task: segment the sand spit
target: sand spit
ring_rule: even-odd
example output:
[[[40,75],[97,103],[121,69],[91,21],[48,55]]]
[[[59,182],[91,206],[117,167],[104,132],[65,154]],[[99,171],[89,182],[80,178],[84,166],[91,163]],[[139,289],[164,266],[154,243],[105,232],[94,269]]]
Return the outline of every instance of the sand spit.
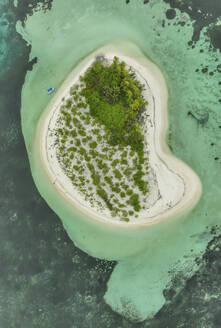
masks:
[[[71,73],[57,92],[41,117],[38,126],[36,140],[41,162],[48,176],[56,191],[72,205],[76,209],[90,217],[106,224],[116,225],[121,225],[129,227],[140,225],[152,225],[181,214],[192,209],[199,200],[201,193],[201,183],[195,172],[184,163],[171,154],[165,142],[165,138],[168,124],[167,101],[168,97],[166,85],[163,77],[160,71],[153,63],[143,56],[133,56],[126,51],[120,50],[115,45],[109,45],[96,51],[82,61]],[[144,95],[149,103],[146,114],[147,115],[145,131],[145,137],[148,143],[149,161],[149,165],[153,174],[150,183],[152,193],[149,198],[149,209],[139,213],[139,218],[133,220],[127,223],[111,217],[107,210],[100,213],[88,203],[83,198],[73,186],[71,182],[60,166],[56,158],[56,153],[50,133],[56,124],[57,117],[63,98],[69,97],[69,91],[72,85],[78,82],[80,75],[82,75],[97,57],[103,55],[109,62],[116,56],[125,61],[127,65],[132,67],[135,72],[138,79],[145,84],[145,90]]]

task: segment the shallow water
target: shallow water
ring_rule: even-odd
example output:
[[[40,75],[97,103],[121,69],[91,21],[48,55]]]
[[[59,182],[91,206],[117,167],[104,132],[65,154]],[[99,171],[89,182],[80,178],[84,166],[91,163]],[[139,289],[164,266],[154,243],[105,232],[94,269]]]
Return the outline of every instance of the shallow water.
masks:
[[[164,28],[165,13],[170,6],[157,0],[145,6],[141,1],[134,1],[127,5],[122,1],[67,1],[64,7],[60,1],[54,1],[52,10],[44,14],[39,12],[28,18],[26,25],[26,38],[31,41],[32,47],[31,58],[37,56],[38,62],[32,71],[28,73],[22,93],[22,126],[31,165],[33,177],[40,192],[53,209],[64,219],[70,215],[69,209],[53,197],[52,191],[45,178],[34,152],[34,135],[38,119],[49,101],[45,91],[51,85],[58,88],[67,75],[84,56],[105,43],[117,38],[135,42],[145,54],[157,64],[166,78],[170,96],[169,103],[170,131],[168,141],[173,153],[191,166],[199,175],[203,184],[203,193],[200,203],[184,220],[158,228],[153,236],[146,236],[146,250],[142,255],[118,262],[111,276],[105,298],[114,310],[132,319],[142,320],[155,314],[162,306],[165,300],[162,292],[176,274],[181,271],[188,276],[192,275],[197,267],[194,259],[201,256],[211,238],[210,228],[219,222],[220,216],[220,160],[218,152],[221,132],[220,125],[219,103],[220,89],[219,84],[220,74],[216,69],[220,62],[218,51],[211,52],[207,41],[208,37],[201,32],[201,37],[194,48],[187,45],[193,34],[193,26],[188,15],[177,10],[175,19],[166,21]],[[185,26],[173,23],[181,21],[185,22]],[[208,72],[200,72],[208,65]],[[91,242],[96,239],[96,232]],[[214,71],[214,76],[208,73]]]

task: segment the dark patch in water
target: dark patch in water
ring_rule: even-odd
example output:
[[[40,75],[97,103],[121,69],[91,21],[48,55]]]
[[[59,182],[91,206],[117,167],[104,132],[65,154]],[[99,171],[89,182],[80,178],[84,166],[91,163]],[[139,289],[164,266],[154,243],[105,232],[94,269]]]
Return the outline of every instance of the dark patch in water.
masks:
[[[176,14],[176,11],[173,9],[168,9],[166,12],[166,18],[170,20],[175,18]]]
[[[211,23],[215,23],[221,15],[221,1],[217,0],[187,0],[183,1],[179,0],[163,0],[167,3],[174,9],[178,9],[182,12],[187,13],[194,22],[193,26],[194,28],[194,32],[192,38],[193,41],[198,41],[200,37],[201,30],[205,27],[209,26]],[[217,48],[217,43],[220,48],[220,42],[218,42],[218,34],[216,29],[214,39],[215,48]]]
[[[211,43],[214,48],[219,49],[220,53],[221,51],[221,26],[214,26],[213,28],[209,29],[208,33],[210,37]]]
[[[208,71],[208,67],[203,68],[202,71],[201,69],[202,73],[207,73]]]
[[[27,66],[27,70],[30,71],[34,68],[33,67],[38,61],[37,57],[35,57],[30,61],[29,61]]]
[[[209,114],[208,112],[192,111],[188,111],[187,115],[191,117],[196,120],[199,124],[203,125],[206,124],[209,119]]]
[[[47,12],[46,11],[51,9],[53,0],[29,0],[27,1],[18,1],[18,5],[15,11],[14,11],[17,20],[21,20],[22,22],[23,27],[24,25],[24,23],[27,17],[33,15],[33,12],[36,11],[36,8],[38,4],[41,4],[41,10],[43,10],[43,12]]]
[[[146,327],[151,328],[165,327],[172,328],[182,327],[187,328],[196,328],[207,327],[220,328],[221,324],[221,301],[220,297],[221,291],[221,263],[220,259],[221,253],[221,235],[217,236],[217,234],[220,230],[218,226],[214,226],[210,232],[215,237],[208,244],[206,251],[202,258],[197,258],[198,270],[191,278],[187,280],[181,275],[175,279],[172,287],[164,292],[166,299],[166,303],[153,320],[149,321]],[[184,288],[180,290],[179,285],[184,283]],[[160,324],[164,321],[164,326]]]
[[[220,63],[217,67],[217,70],[220,74],[221,72],[221,65]],[[220,84],[221,84],[221,83],[220,82]]]
[[[149,2],[149,0],[143,0],[143,4],[148,4]],[[130,2],[130,0],[125,0],[126,4],[129,4]]]

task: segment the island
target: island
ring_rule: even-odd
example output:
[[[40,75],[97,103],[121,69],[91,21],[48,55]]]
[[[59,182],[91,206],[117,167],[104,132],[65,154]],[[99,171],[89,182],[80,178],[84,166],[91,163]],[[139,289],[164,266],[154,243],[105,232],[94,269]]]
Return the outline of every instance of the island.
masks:
[[[165,142],[166,132],[168,127],[167,100],[167,92],[164,81],[150,61],[142,62],[142,60],[113,49],[103,48],[90,55],[75,69],[56,93],[41,119],[39,125],[39,153],[48,176],[55,189],[76,209],[93,219],[99,220],[105,224],[132,225],[151,225],[178,215],[193,208],[199,199],[201,192],[201,183],[195,172],[184,163],[172,155]]]

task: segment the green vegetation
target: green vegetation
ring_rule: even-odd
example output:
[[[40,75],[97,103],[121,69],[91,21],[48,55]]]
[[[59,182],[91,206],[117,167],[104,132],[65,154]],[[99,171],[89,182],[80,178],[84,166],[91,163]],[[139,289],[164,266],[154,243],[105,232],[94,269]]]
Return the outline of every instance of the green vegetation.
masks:
[[[85,84],[85,87],[82,89],[81,93],[85,98],[90,108],[90,114],[107,128],[111,144],[115,145],[120,144],[124,146],[129,145],[131,146],[132,150],[143,152],[143,135],[139,123],[139,117],[144,108],[147,103],[142,96],[143,87],[139,81],[135,79],[133,74],[127,70],[124,62],[119,62],[118,58],[114,57],[113,63],[109,66],[104,66],[100,61],[95,61],[85,74],[81,79]]]
[[[81,78],[81,84],[76,84],[71,87],[69,95],[60,110],[59,125],[55,132],[56,136],[57,156],[63,168],[75,187],[83,193],[86,199],[93,203],[93,195],[97,194],[114,216],[119,216],[123,221],[128,222],[132,216],[136,217],[141,208],[145,205],[145,197],[148,191],[148,183],[145,179],[148,173],[148,162],[144,151],[145,145],[141,125],[141,117],[147,103],[142,96],[143,86],[135,77],[135,75],[131,70],[126,68],[126,64],[115,57],[112,64],[108,65],[96,60]]]

